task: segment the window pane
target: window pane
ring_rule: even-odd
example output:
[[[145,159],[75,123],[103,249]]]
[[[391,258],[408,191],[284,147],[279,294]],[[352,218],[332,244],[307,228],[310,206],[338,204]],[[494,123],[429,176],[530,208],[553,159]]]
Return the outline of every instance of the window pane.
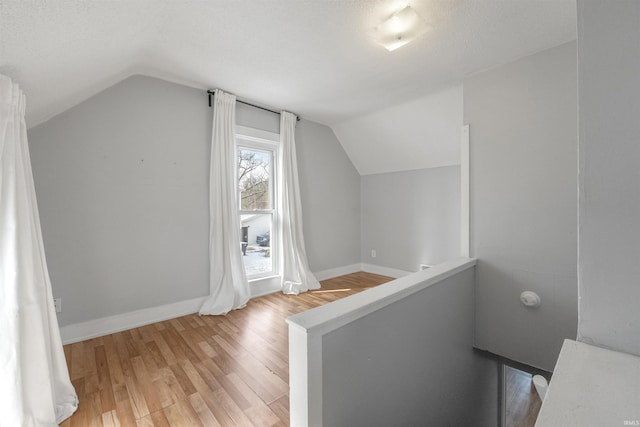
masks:
[[[256,214],[254,215],[241,215],[241,230],[244,267],[248,277],[267,274],[273,271],[272,263],[271,244],[271,234],[272,214]]]
[[[253,149],[243,148],[238,149],[238,179],[241,210],[265,210],[272,209],[271,190],[271,171],[272,161],[270,152]]]

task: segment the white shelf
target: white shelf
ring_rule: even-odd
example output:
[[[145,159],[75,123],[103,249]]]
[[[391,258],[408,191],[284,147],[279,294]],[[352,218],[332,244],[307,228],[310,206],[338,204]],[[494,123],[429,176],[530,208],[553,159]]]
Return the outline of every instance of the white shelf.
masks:
[[[537,420],[536,427],[605,426],[640,426],[640,357],[624,353],[613,351],[571,340],[565,340],[556,365],[551,383]]]

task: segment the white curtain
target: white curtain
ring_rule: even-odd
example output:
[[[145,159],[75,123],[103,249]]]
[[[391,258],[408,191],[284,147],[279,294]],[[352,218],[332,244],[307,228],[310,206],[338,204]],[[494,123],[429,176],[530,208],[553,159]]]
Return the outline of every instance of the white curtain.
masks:
[[[226,314],[231,310],[245,307],[250,297],[250,289],[242,261],[240,222],[238,215],[235,139],[235,114],[236,96],[216,90],[214,101],[210,180],[210,232],[209,247],[210,269],[210,294],[199,311],[201,315],[213,315]]]
[[[302,212],[299,187],[295,145],[295,129],[297,118],[294,114],[282,110],[280,125],[281,144],[280,148],[281,182],[279,194],[279,203],[281,222],[280,231],[282,252],[281,261],[282,283],[282,291],[286,294],[297,294],[312,289],[320,289],[320,284],[310,270],[306,254],[303,233]]]
[[[67,418],[77,409],[78,402],[76,393],[70,381],[59,331],[45,257],[29,154],[25,121],[25,98],[18,86],[5,76],[0,75],[0,426],[53,426]]]

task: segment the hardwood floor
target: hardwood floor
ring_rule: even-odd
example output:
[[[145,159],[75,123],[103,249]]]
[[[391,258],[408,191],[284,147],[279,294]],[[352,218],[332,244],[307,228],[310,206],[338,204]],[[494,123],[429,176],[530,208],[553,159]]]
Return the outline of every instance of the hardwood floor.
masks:
[[[509,366],[504,365],[505,391],[505,427],[534,427],[542,402],[537,393],[531,380],[532,378],[531,374]]]
[[[274,294],[251,300],[245,309],[234,311],[225,316],[201,316],[193,314],[65,346],[64,350],[72,381],[79,396],[80,404],[76,413],[61,425],[68,426],[283,426],[289,424],[288,367],[288,334],[285,318],[292,315],[356,293],[391,280],[387,277],[364,273],[355,273],[322,282],[322,289],[297,296]]]

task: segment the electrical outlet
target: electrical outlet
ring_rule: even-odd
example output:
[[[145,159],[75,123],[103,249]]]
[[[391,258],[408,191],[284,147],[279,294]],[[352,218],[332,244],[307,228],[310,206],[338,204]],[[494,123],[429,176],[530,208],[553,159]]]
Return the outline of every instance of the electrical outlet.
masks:
[[[377,254],[375,249],[372,249],[371,252],[371,256],[372,258],[376,258]]]
[[[56,313],[61,313],[62,311],[62,299],[60,298],[54,298],[54,302],[55,310]]]

